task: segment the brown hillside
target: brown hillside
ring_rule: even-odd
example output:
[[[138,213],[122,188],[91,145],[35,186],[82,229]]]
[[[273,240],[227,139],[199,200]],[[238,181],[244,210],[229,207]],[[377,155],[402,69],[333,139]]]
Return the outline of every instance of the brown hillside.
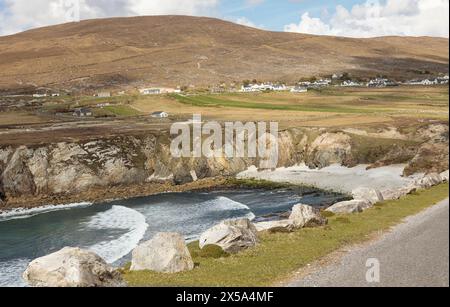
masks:
[[[262,31],[215,19],[179,16],[156,16],[91,20],[37,29],[10,36],[0,37],[0,89],[33,86],[70,87],[105,87],[128,84],[148,84],[165,86],[188,85],[208,85],[224,81],[241,81],[246,79],[296,81],[303,77],[330,74],[337,72],[349,72],[356,76],[367,77],[381,74],[401,79],[417,77],[422,73],[442,73],[448,71],[449,55],[448,39],[434,38],[390,37],[370,39],[355,39]]]

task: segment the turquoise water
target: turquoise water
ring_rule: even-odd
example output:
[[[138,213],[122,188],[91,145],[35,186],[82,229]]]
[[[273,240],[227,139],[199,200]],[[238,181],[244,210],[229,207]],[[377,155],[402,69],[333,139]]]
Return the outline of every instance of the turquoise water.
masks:
[[[21,275],[30,261],[68,246],[85,248],[96,252],[108,262],[115,265],[120,265],[130,259],[130,253],[139,242],[150,239],[157,232],[166,231],[182,233],[188,241],[196,240],[202,232],[224,219],[245,217],[255,220],[273,218],[268,216],[274,213],[289,211],[293,205],[300,203],[326,207],[338,200],[343,199],[341,195],[331,194],[309,190],[305,192],[289,190],[234,190],[226,191],[179,193],[170,193],[126,200],[120,200],[93,205],[87,204],[79,204],[68,207],[54,207],[39,211],[35,210],[0,216],[0,286],[25,286]]]

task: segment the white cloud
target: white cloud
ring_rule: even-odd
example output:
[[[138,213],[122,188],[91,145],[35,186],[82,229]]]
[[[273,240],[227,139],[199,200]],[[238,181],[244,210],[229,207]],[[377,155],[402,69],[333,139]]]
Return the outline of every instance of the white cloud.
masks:
[[[245,17],[241,17],[231,21],[233,21],[238,24],[243,25],[249,27],[261,29],[262,29],[266,28],[262,25],[257,25],[253,22],[247,18]]]
[[[97,18],[119,16],[152,15],[177,14],[190,15],[212,15],[220,0],[117,0],[35,0],[31,1],[27,0],[4,0],[4,6],[0,13],[0,35],[11,34],[32,28],[74,21],[74,16],[71,12],[71,8],[79,7],[79,15],[81,19]]]
[[[369,0],[363,3],[355,5],[349,10],[340,5],[336,7],[336,11],[330,18],[326,20],[319,18],[311,17],[308,12],[304,13],[299,24],[290,24],[285,26],[285,31],[323,35],[343,36],[354,37],[371,37],[392,35],[449,37],[449,0],[388,0],[384,2]]]

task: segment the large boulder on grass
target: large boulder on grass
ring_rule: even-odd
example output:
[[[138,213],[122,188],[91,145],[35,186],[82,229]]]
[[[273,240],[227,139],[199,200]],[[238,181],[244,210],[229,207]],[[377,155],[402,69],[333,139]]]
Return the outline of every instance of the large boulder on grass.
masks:
[[[440,174],[436,173],[431,173],[424,176],[424,177],[417,182],[418,187],[425,189],[430,188],[437,185],[442,183],[444,181],[443,180]]]
[[[141,244],[132,251],[132,264],[130,270],[133,271],[143,271],[147,270],[162,273],[175,273],[192,270],[194,267],[194,263],[191,256],[184,239],[180,234],[174,233],[157,233],[151,240]]]
[[[325,210],[336,214],[346,214],[359,213],[373,206],[369,201],[365,200],[352,200],[350,201],[346,201],[337,203],[327,209]]]
[[[319,210],[307,205],[300,204],[296,205],[292,208],[292,212],[289,218],[292,222],[295,228],[300,229],[300,228],[311,227],[323,226],[323,225],[327,224],[328,220],[322,216]]]
[[[255,223],[255,226],[258,232],[262,232],[266,231],[274,233],[279,232],[290,232],[294,231],[295,228],[294,223],[292,220],[288,219],[289,220],[285,220],[267,221],[263,222]]]
[[[443,182],[449,182],[449,170],[445,171],[440,174],[440,176]]]
[[[37,259],[31,262],[23,275],[24,280],[34,287],[112,287],[123,286],[124,284],[120,273],[110,266],[100,257],[92,252],[76,248],[67,247],[55,253]]]
[[[384,198],[382,194],[379,190],[372,188],[364,187],[360,187],[352,191],[352,195],[354,199],[360,199],[369,201],[371,204],[375,204],[384,200]]]
[[[417,190],[417,186],[415,184],[411,184],[406,186],[398,188],[385,189],[381,192],[384,200],[395,200],[399,199],[416,191]]]
[[[258,242],[257,229],[249,219],[239,219],[235,220],[226,220],[208,230],[201,235],[199,243],[201,249],[208,245],[216,245],[221,247],[225,252],[233,254],[248,248],[254,247]]]

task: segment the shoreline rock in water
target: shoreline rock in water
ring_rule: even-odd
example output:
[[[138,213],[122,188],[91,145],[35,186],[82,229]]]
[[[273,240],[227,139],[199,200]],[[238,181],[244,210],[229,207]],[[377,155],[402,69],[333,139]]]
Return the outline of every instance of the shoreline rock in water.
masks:
[[[259,240],[258,241],[257,229],[249,219],[238,219],[236,220],[226,220],[208,230],[201,235],[199,243],[201,249],[208,245],[216,245],[221,247],[227,253],[235,254],[243,250],[256,246]]]
[[[31,262],[22,277],[33,287],[120,287],[125,285],[120,273],[109,265],[100,257],[92,252],[76,248],[67,247],[57,252],[40,258]]]
[[[177,273],[185,271],[189,271],[194,269],[194,263],[190,253],[186,245],[185,240],[180,234],[174,233],[157,233],[151,240],[141,244],[132,251],[132,260],[131,271],[142,271],[147,270],[162,273]]]

